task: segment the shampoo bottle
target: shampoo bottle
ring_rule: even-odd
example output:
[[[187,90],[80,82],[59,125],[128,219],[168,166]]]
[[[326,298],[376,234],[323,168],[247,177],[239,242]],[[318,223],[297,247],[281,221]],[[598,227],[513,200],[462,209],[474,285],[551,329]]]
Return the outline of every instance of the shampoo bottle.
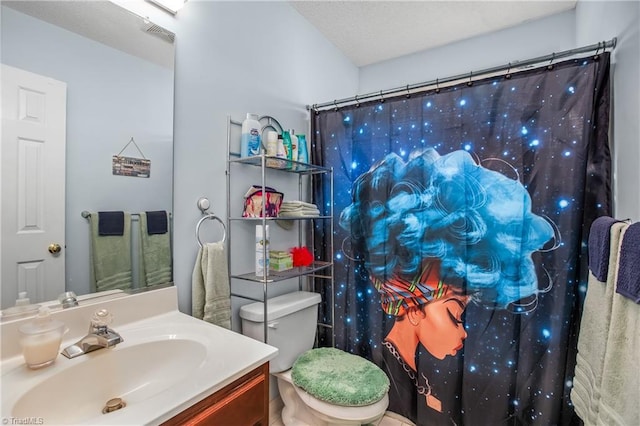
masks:
[[[308,164],[309,162],[309,150],[307,145],[306,136],[303,134],[299,134],[298,136],[297,134],[298,146],[298,162]]]
[[[284,131],[283,134],[283,144],[285,151],[287,160],[293,160],[292,153],[292,145],[291,136],[289,132],[290,131]],[[289,162],[287,166],[287,168],[291,168],[291,163]]]
[[[260,124],[258,120],[258,115],[256,114],[247,113],[246,117],[242,124],[241,139],[241,157],[246,157],[260,155],[261,145]]]
[[[261,226],[263,225],[256,225],[255,248],[255,273],[257,277],[268,276],[269,270],[269,225]]]

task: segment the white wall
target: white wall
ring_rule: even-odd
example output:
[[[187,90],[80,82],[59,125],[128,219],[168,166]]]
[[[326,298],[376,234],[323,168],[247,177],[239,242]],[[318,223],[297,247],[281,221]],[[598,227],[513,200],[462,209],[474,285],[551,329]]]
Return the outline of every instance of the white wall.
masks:
[[[305,106],[313,102],[349,96],[357,92],[358,70],[337,49],[285,2],[217,2],[189,1],[176,16],[177,47],[176,52],[175,108],[174,241],[175,280],[178,290],[180,311],[191,312],[191,276],[198,248],[194,234],[195,225],[202,215],[195,205],[198,197],[208,197],[212,206],[211,210],[222,218],[226,218],[226,117],[230,115],[237,120],[242,120],[247,112],[275,116],[284,127],[307,133],[308,115]],[[253,229],[239,224],[232,229],[234,245],[245,244],[247,249],[235,256],[234,265],[242,264],[250,268],[253,263]],[[251,183],[260,183],[254,175],[245,178],[245,170],[233,169],[234,179],[241,182],[234,188],[232,205],[234,216],[239,216],[242,196]],[[270,296],[286,290],[277,285],[271,287]],[[254,285],[254,290],[262,292],[262,285]]]
[[[614,204],[615,216],[622,219],[630,218],[636,221],[640,220],[640,37],[640,3],[636,1],[579,1],[576,10],[577,33],[576,42],[579,45],[589,44],[617,37],[617,45],[612,55],[613,103],[611,112],[613,121],[612,144],[614,171]]]
[[[89,223],[80,216],[81,211],[122,210],[137,212],[148,210],[172,210],[172,191],[173,71],[137,58],[3,6],[2,11],[1,61],[6,64],[59,80],[67,83],[66,210],[66,288],[81,295],[89,292]],[[132,136],[151,164],[151,178],[112,176],[111,167],[112,156],[119,153]],[[140,156],[132,145],[122,155],[136,157]]]
[[[360,68],[359,93],[371,93],[384,89],[388,89],[467,73],[475,70],[479,70],[545,55],[575,47],[575,24],[573,10],[526,23],[518,26],[455,43]]]

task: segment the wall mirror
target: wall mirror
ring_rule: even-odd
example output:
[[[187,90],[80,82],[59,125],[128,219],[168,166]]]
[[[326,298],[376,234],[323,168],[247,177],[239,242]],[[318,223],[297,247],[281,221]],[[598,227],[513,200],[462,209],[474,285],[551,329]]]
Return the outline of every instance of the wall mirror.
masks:
[[[81,295],[95,292],[91,277],[90,222],[81,212],[124,211],[132,213],[131,234],[138,235],[137,213],[148,211],[172,211],[174,56],[174,34],[165,29],[108,1],[1,1],[1,42],[0,59],[3,64],[66,83],[66,132],[64,194],[60,194],[64,211],[64,283],[57,286],[46,276],[37,277],[38,288],[2,281],[2,309],[13,305],[18,291],[26,291],[33,302],[57,299],[59,288]],[[112,158],[122,150],[133,137],[140,152],[131,143],[121,155],[140,158],[141,154],[150,161],[150,176],[146,178],[116,175],[112,174]],[[138,238],[132,239],[134,287],[138,287]],[[3,190],[3,217],[11,204]],[[3,241],[2,252],[4,269],[8,247]],[[3,226],[3,240],[9,233]]]

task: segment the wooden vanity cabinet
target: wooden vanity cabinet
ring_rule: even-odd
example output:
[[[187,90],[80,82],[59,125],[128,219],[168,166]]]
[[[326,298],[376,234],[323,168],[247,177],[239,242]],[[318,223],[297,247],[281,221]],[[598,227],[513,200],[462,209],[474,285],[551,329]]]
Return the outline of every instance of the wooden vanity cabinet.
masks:
[[[163,426],[185,425],[202,426],[206,425],[229,426],[250,426],[255,425],[268,426],[269,422],[269,363],[267,362],[213,394],[165,422]]]

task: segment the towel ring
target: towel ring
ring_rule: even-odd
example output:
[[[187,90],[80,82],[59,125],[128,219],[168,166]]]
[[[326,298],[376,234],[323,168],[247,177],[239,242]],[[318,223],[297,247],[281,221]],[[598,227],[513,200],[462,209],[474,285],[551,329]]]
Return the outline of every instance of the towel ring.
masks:
[[[223,230],[223,238],[218,242],[224,243],[226,240],[226,227],[224,223],[220,218],[213,214],[208,214],[201,218],[197,223],[195,232],[197,241],[200,247],[204,247],[199,235],[200,229],[203,222],[208,219],[215,220],[219,222],[222,226]]]

